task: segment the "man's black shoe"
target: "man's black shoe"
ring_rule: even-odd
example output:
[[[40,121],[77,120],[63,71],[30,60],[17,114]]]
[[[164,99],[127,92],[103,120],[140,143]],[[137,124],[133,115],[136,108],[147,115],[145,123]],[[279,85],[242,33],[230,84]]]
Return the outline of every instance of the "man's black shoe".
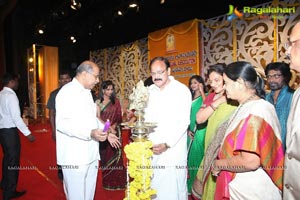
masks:
[[[59,180],[63,181],[63,174],[59,172],[58,175]]]
[[[23,196],[26,192],[26,190],[22,190],[24,191],[16,191],[12,194],[10,198],[13,199],[13,198],[17,198]]]

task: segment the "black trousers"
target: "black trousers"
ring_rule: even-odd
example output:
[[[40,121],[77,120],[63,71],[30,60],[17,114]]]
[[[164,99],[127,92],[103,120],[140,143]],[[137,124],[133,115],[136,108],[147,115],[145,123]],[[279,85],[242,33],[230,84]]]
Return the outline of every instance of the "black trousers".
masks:
[[[3,129],[0,129],[0,141],[2,148],[3,152],[2,169],[2,174],[1,185],[3,189],[3,199],[9,199],[10,196],[16,191],[18,180],[19,175],[20,157],[20,150],[21,148],[20,139],[17,128],[7,128]]]

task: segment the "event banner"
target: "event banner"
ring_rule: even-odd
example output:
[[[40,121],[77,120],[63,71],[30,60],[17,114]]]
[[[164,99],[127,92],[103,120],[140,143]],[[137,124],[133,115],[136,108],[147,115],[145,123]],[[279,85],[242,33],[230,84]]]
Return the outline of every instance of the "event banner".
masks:
[[[190,77],[195,74],[199,74],[199,37],[198,20],[194,19],[174,26],[150,33],[148,36],[148,45],[149,51],[148,55],[149,57],[149,61],[153,58],[157,56],[163,56],[168,58],[170,62],[171,66],[171,75],[181,82],[187,85]]]

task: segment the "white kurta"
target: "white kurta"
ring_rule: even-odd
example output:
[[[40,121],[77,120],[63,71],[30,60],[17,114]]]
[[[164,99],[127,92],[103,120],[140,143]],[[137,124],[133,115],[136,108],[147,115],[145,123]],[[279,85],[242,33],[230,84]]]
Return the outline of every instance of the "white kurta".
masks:
[[[152,187],[157,191],[157,195],[156,199],[163,200],[168,199],[177,200],[183,200],[187,199],[187,190],[186,186],[187,172],[187,129],[190,122],[191,94],[188,88],[183,84],[176,80],[171,76],[168,76],[171,80],[162,91],[155,85],[150,86],[149,91],[150,95],[147,107],[145,110],[145,121],[150,122],[156,122],[157,126],[152,133],[150,133],[149,138],[154,144],[167,143],[171,148],[159,155],[153,155],[152,164],[154,170],[154,174],[152,180]]]
[[[90,90],[86,89],[74,78],[71,82],[62,87],[56,97],[56,137],[57,159],[57,163],[62,166],[65,193],[68,200],[93,200],[95,191],[98,169],[98,160],[100,159],[99,150],[99,142],[92,139],[91,136],[91,130],[99,128],[103,129],[103,124],[99,122],[96,116],[96,105],[93,100]]]
[[[96,105],[93,100],[90,90],[86,89],[74,78],[73,80],[62,88],[57,95],[56,100],[56,130],[57,162],[60,165],[84,165],[100,159],[99,150],[99,142],[92,139],[90,135],[92,130],[98,128],[99,122],[96,116]]]

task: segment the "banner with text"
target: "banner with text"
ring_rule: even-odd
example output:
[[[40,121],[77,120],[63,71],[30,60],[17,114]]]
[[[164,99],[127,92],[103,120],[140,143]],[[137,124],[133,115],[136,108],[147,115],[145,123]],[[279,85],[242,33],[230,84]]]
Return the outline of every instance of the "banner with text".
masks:
[[[181,82],[188,86],[189,79],[192,75],[199,74],[199,41],[198,20],[194,19],[168,28],[153,32],[148,35],[149,61],[153,58],[157,56],[163,56],[168,58],[170,62],[171,66],[171,75]]]

